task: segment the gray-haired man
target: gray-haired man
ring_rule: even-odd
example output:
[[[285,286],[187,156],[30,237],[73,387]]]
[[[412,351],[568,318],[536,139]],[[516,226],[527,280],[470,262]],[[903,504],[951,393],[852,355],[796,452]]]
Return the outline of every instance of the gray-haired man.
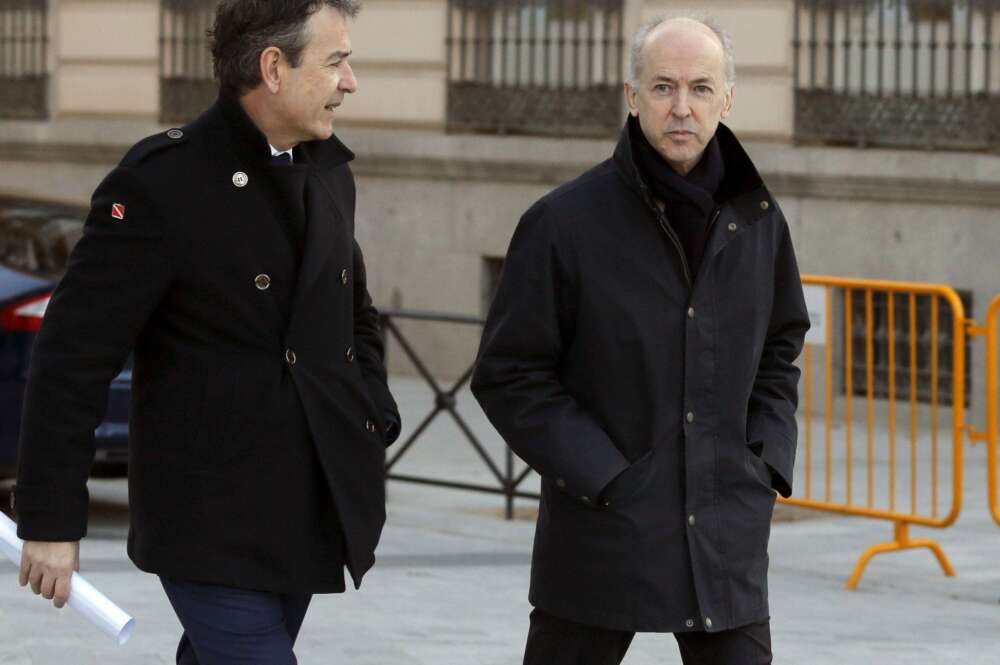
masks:
[[[20,534],[26,541],[20,581],[61,607],[87,526],[87,476],[94,453],[93,432],[102,415],[110,381],[134,351],[129,453],[130,526],[128,553],[139,568],[158,575],[184,629],[176,660],[185,665],[294,665],[293,646],[312,594],[343,592],[345,566],[357,585],[372,563],[384,521],[384,446],[398,434],[399,415],[386,383],[375,309],[367,292],[363,257],[354,237],[354,181],[347,163],[354,157],[332,134],[338,106],[358,87],[351,66],[348,21],[358,10],[358,0],[221,0],[213,29],[213,56],[221,90],[218,102],[192,124],[142,140],[96,190],[84,235],[49,306],[33,355],[25,403],[16,499]]]
[[[524,215],[514,235],[485,330],[472,390],[510,446],[542,475],[542,496],[533,554],[530,599],[534,606],[524,661],[526,665],[612,665],[621,662],[636,631],[674,632],[685,665],[761,665],[772,662],[767,595],[768,538],[775,491],[789,495],[796,443],[797,357],[809,324],[787,224],[738,140],[720,121],[730,113],[734,100],[732,52],[727,35],[702,20],[652,20],[637,33],[625,96],[631,114],[613,158],[542,198]]]

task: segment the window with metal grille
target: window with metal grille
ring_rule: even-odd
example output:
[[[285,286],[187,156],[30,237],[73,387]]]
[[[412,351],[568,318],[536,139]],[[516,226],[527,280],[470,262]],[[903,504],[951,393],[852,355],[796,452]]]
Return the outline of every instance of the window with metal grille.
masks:
[[[951,404],[953,399],[953,323],[950,307],[936,297],[903,295],[874,291],[871,295],[871,320],[872,338],[871,351],[872,397],[879,399],[894,398],[900,400],[909,400],[915,383],[917,402]],[[862,396],[868,395],[867,319],[869,306],[864,295],[851,299],[851,352],[852,394]],[[971,344],[966,340],[965,402],[968,407],[971,391]],[[963,303],[966,317],[971,317],[973,301],[971,291],[959,290],[958,294]],[[915,377],[911,370],[914,360],[916,368]],[[890,352],[894,369],[890,373]],[[913,338],[917,343],[911,346]]]
[[[803,141],[920,148],[987,149],[1000,147],[1000,116],[995,111],[1000,98],[997,81],[1000,52],[993,44],[993,30],[1000,3],[996,0],[796,0],[794,14],[795,136]]]
[[[48,117],[48,75],[47,56],[48,34],[48,0],[0,0],[0,117],[11,119],[44,119]]]
[[[212,105],[218,95],[218,85],[214,79],[213,66],[207,34],[213,23],[217,0],[161,0],[160,43],[160,121],[165,124],[181,124],[190,120]]]
[[[446,45],[448,65],[447,126],[450,131],[478,131],[496,133],[520,133],[565,136],[612,136],[623,124],[622,74],[624,49],[622,14],[623,0],[448,0]]]

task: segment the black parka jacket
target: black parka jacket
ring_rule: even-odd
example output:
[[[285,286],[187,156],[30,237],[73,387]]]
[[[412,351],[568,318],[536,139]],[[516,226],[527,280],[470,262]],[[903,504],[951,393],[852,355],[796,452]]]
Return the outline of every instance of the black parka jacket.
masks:
[[[724,125],[717,130],[726,170],[722,204],[713,219],[700,272],[693,277],[668,221],[670,212],[655,201],[633,162],[627,126],[612,158],[542,198],[526,212],[515,230],[483,337],[472,389],[490,419],[514,451],[542,475],[542,495],[533,555],[530,601],[560,618],[628,631],[726,630],[767,618],[767,544],[776,489],[790,493],[797,437],[795,416],[799,371],[795,366],[809,323],[787,223],[738,141]]]
[[[110,382],[134,350],[129,449],[130,556],[141,569],[174,578],[244,588],[284,592],[343,591],[345,563],[357,583],[372,564],[385,517],[383,480],[387,421],[399,416],[386,382],[377,314],[367,290],[364,262],[354,236],[355,187],[348,163],[354,155],[335,138],[299,144],[294,166],[270,167],[268,143],[233,98],[224,97],[191,125],[145,139],[134,147],[96,190],[84,234],[49,305],[32,357],[24,406],[16,497],[20,537],[35,540],[77,540],[86,534],[87,476],[94,453],[94,430],[103,416]],[[302,247],[288,231],[290,219],[306,225]]]

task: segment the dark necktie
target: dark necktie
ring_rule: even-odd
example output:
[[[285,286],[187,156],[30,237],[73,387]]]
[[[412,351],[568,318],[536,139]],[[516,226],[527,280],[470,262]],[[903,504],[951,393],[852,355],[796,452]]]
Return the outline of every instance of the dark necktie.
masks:
[[[276,155],[272,155],[270,159],[271,164],[277,166],[283,166],[288,165],[292,163],[292,155],[286,152]]]

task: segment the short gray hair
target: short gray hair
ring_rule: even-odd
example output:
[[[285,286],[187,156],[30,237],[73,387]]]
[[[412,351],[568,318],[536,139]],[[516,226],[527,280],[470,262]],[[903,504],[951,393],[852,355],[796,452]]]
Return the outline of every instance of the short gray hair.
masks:
[[[736,75],[733,40],[729,32],[723,29],[715,19],[707,15],[695,13],[688,14],[662,15],[653,17],[642,23],[634,35],[631,44],[630,52],[629,81],[633,86],[637,86],[640,74],[644,66],[644,49],[651,33],[667,21],[680,18],[686,18],[702,24],[711,30],[719,40],[722,46],[724,59],[724,74],[726,85],[731,86],[735,84]]]

